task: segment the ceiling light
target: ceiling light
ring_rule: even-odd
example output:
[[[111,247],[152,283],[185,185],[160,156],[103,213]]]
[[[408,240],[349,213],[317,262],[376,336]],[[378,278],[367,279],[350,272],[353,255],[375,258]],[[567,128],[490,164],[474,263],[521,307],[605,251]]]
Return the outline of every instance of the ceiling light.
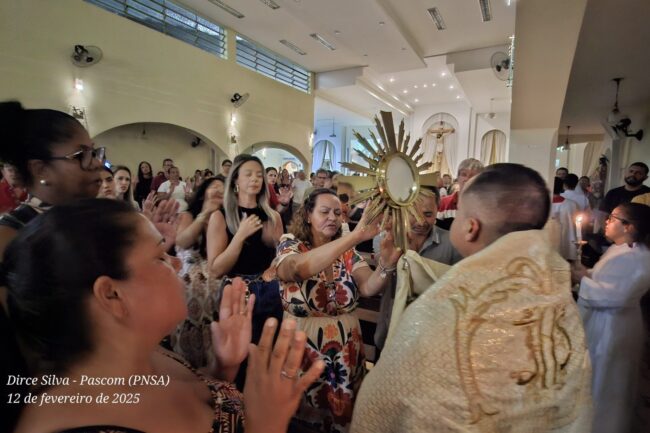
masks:
[[[423,87],[426,88],[429,86],[427,84],[423,84]]]
[[[408,92],[409,91],[405,89],[401,92],[404,94],[407,94]]]
[[[441,77],[444,77],[448,74],[444,71],[440,73]]]
[[[75,89],[79,91],[83,91],[84,89],[84,84],[82,79],[76,78],[74,82],[74,85]]]
[[[436,83],[432,83],[431,87],[432,85],[432,87],[436,87]]]
[[[341,31],[337,30],[335,30],[334,33],[336,35],[340,35],[341,33]]]
[[[412,86],[416,89],[418,88],[418,85],[416,85]]]
[[[282,40],[279,41],[279,42],[292,50],[300,55],[306,55],[307,53],[292,43],[284,39]]]
[[[392,77],[389,79],[389,83],[390,81],[391,83],[395,81],[395,79],[396,78]]]
[[[428,11],[438,30],[444,30],[446,29],[446,25],[437,7],[433,7],[433,8],[428,9]]]
[[[274,10],[276,10],[280,8],[280,6],[272,0],[260,0],[262,3],[266,5],[270,8]]]
[[[414,99],[415,104],[416,103],[419,102],[419,99],[415,98],[417,99]]]
[[[460,99],[461,97],[462,96],[458,95],[457,94],[456,99]]]
[[[322,36],[317,33],[313,33],[309,35],[311,37],[319,42],[324,46],[330,50],[333,51],[337,48],[336,47],[322,37]]]
[[[209,0],[210,2],[219,7],[225,11],[239,19],[245,18],[244,17],[244,15],[240,12],[229,5],[220,0]]]
[[[450,84],[449,89],[454,89],[454,87],[455,86],[451,85]]]
[[[492,17],[491,12],[490,0],[479,0],[479,4],[483,22],[491,21]]]

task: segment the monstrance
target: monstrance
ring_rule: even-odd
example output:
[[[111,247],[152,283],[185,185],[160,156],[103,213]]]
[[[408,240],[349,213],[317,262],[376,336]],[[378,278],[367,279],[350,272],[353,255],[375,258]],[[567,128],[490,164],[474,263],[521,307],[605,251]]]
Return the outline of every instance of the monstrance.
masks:
[[[368,165],[367,167],[356,163],[348,162],[340,163],[345,167],[363,176],[348,176],[339,180],[351,183],[359,193],[350,203],[356,204],[370,199],[365,211],[365,219],[369,222],[381,217],[381,230],[388,220],[392,221],[392,231],[396,246],[400,247],[405,252],[408,248],[408,231],[410,230],[409,217],[413,216],[418,222],[422,222],[422,216],[413,205],[420,193],[429,195],[433,193],[425,189],[421,191],[421,183],[424,171],[431,167],[432,162],[420,162],[424,154],[420,153],[421,137],[409,148],[410,134],[405,135],[403,119],[400,124],[398,134],[395,133],[392,112],[380,111],[381,121],[376,115],[374,120],[379,138],[369,129],[371,142],[356,131],[352,132],[367,153],[356,151]],[[427,177],[438,176],[428,173]]]

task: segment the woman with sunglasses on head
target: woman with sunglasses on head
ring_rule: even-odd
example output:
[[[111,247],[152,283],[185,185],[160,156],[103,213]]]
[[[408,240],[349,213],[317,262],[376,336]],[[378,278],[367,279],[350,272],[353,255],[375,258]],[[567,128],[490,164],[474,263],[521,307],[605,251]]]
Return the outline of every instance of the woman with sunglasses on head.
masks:
[[[207,254],[212,279],[225,277],[225,281],[238,276],[245,280],[251,293],[256,295],[257,300],[253,316],[253,332],[252,341],[257,342],[261,334],[264,323],[268,317],[274,317],[281,322],[283,313],[277,281],[262,278],[264,271],[269,268],[275,256],[275,248],[279,239],[283,232],[280,215],[270,207],[263,163],[257,157],[242,154],[237,156],[226,181],[223,208],[213,212],[209,220],[207,232]],[[238,387],[242,387],[245,379],[245,371],[242,367],[237,380]]]
[[[206,239],[207,226],[211,215],[223,205],[225,179],[221,174],[215,177],[204,179],[190,200],[188,210],[180,213],[176,235],[176,255],[181,261],[182,266],[179,274],[185,286],[185,296],[188,309],[188,316],[176,329],[171,338],[171,345],[174,351],[182,356],[195,368],[207,367],[214,360],[210,335],[210,323],[215,317],[217,312],[216,293],[221,280],[210,278],[207,258]]]
[[[24,109],[18,101],[0,102],[0,160],[10,163],[15,167],[29,194],[27,201],[12,211],[0,217],[0,255],[4,252],[8,244],[28,222],[54,205],[68,204],[82,198],[95,198],[103,181],[100,174],[105,158],[104,148],[95,149],[94,144],[84,127],[73,117],[63,112],[47,109]],[[9,372],[19,374],[25,369],[25,362],[15,347],[16,343],[5,316],[6,300],[6,289],[0,286],[0,341],[8,354],[1,365],[0,378],[6,378]],[[4,416],[0,417],[0,431],[11,431],[11,414],[17,410],[16,405],[7,404],[6,399],[2,401]],[[0,380],[0,395],[7,395],[11,392],[21,391],[20,387],[6,388],[6,380]]]
[[[606,222],[605,235],[613,244],[591,270],[576,264],[572,269],[572,281],[580,284],[578,304],[583,318],[593,371],[592,390],[594,405],[593,433],[617,432],[624,433],[639,431],[633,428],[634,413],[639,370],[643,347],[644,333],[640,300],[650,287],[650,207],[634,203],[624,203],[613,210]]]
[[[161,349],[157,343],[187,314],[182,285],[177,276],[179,261],[166,254],[166,242],[153,224],[126,203],[120,201],[91,199],[56,207],[37,218],[18,235],[5,251],[1,276],[9,288],[8,302],[11,322],[25,349],[33,354],[27,378],[37,378],[30,388],[35,404],[24,405],[15,433],[97,433],[110,431],[118,433],[241,432],[246,424],[246,432],[284,433],[304,389],[321,373],[322,365],[318,365],[299,379],[297,375],[304,350],[305,335],[295,331],[295,323],[288,322],[281,328],[275,348],[271,342],[278,322],[268,321],[258,346],[249,346],[254,295],[246,302],[245,287],[240,279],[225,288],[219,322],[211,323],[218,366],[212,372],[198,372],[172,353]],[[245,356],[250,356],[251,373],[243,396],[230,384],[239,363]]]
[[[375,296],[389,283],[388,272],[393,271],[401,252],[392,245],[392,237],[388,235],[383,243],[379,266],[374,273],[354,247],[361,242],[373,239],[379,232],[379,223],[368,224],[363,217],[350,234],[341,237],[342,213],[340,199],[332,189],[320,188],[310,193],[294,217],[288,233],[281,238],[275,265],[280,282],[282,301],[286,313],[297,320],[299,328],[307,333],[306,367],[316,360],[323,360],[326,366],[323,374],[304,396],[296,418],[323,432],[348,432],[357,391],[365,374],[365,359],[359,321],[352,313],[356,309],[359,296]]]

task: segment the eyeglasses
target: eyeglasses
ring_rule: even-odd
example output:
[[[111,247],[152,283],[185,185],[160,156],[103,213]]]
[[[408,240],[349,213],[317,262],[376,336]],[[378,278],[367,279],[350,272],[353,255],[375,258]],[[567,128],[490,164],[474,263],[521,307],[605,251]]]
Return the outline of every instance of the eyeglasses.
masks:
[[[81,169],[86,170],[91,169],[93,161],[94,160],[98,161],[102,166],[106,160],[106,151],[105,147],[100,147],[98,148],[86,148],[67,155],[63,156],[50,157],[49,160],[78,160],[80,164]]]
[[[631,223],[625,219],[619,217],[612,214],[610,214],[607,219],[607,221],[611,221],[613,219],[619,220],[622,224],[627,225],[628,225]]]

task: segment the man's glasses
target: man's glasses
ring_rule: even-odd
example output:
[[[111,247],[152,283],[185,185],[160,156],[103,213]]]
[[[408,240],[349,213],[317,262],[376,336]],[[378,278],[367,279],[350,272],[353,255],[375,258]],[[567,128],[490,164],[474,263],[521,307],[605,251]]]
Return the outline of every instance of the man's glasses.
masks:
[[[631,223],[625,219],[622,218],[614,215],[612,214],[610,214],[607,219],[607,221],[612,221],[612,219],[614,219],[619,220],[622,224],[627,225],[628,225]]]
[[[106,151],[105,147],[100,147],[98,148],[86,148],[64,156],[50,157],[49,160],[78,160],[80,164],[81,169],[88,170],[92,168],[93,160],[98,161],[102,166],[106,160]]]

